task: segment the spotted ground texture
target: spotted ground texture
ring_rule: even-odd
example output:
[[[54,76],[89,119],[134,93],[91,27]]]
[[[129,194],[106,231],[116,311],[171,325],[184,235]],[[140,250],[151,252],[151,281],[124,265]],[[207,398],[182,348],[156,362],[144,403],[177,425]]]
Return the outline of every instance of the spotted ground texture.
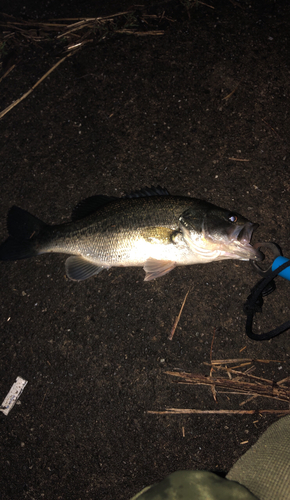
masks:
[[[9,27],[9,14],[20,21],[33,20],[37,23],[64,18],[99,17],[132,9],[108,27],[94,28],[86,39],[91,40],[60,64],[39,86],[0,120],[0,240],[7,238],[6,215],[12,205],[20,206],[50,224],[68,222],[73,208],[79,201],[95,194],[120,196],[145,186],[162,185],[172,194],[198,197],[240,213],[260,225],[253,240],[278,242],[286,256],[290,256],[289,216],[290,208],[290,113],[290,59],[289,38],[290,6],[288,1],[208,0],[207,5],[174,1],[149,1],[135,8],[130,2],[73,1],[28,2],[2,0],[1,11],[1,77],[11,70],[0,82],[0,112],[28,91],[51,68],[66,55],[68,43],[77,43],[79,38],[56,39],[57,34],[35,26],[32,39]],[[127,500],[145,486],[178,469],[202,469],[224,474],[278,416],[258,413],[262,409],[288,410],[289,404],[269,398],[255,398],[240,407],[246,396],[217,393],[217,402],[208,387],[177,384],[167,371],[181,370],[209,376],[211,359],[279,360],[271,363],[249,363],[256,367],[254,375],[276,382],[289,376],[290,332],[260,344],[246,337],[243,304],[258,278],[248,262],[227,261],[176,269],[156,281],[145,283],[142,268],[109,270],[79,284],[66,279],[63,255],[45,255],[29,260],[1,263],[1,290],[0,397],[2,401],[18,375],[29,381],[18,404],[8,416],[0,415],[1,499],[90,500]],[[257,315],[256,332],[266,331],[289,319],[290,284],[281,278],[277,280],[277,291],[265,299],[263,314]],[[189,415],[156,415],[147,411],[162,411],[168,407],[207,410],[258,410],[254,415],[207,414]],[[188,289],[189,294],[172,341],[167,339]]]

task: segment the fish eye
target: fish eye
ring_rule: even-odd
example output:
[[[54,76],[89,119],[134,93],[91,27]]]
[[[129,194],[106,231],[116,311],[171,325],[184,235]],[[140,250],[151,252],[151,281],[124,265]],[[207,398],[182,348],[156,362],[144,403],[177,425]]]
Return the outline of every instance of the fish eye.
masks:
[[[230,222],[235,223],[237,222],[238,218],[235,214],[229,214],[228,219]]]

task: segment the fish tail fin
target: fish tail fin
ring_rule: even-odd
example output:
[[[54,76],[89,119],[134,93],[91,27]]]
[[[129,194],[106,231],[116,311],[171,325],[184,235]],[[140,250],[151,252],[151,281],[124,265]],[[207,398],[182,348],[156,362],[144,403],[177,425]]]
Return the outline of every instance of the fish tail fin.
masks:
[[[5,261],[13,261],[28,258],[39,254],[40,252],[37,247],[37,240],[39,234],[47,225],[37,218],[19,207],[14,206],[8,211],[7,221],[7,225],[9,236],[2,244],[0,247],[0,260]]]

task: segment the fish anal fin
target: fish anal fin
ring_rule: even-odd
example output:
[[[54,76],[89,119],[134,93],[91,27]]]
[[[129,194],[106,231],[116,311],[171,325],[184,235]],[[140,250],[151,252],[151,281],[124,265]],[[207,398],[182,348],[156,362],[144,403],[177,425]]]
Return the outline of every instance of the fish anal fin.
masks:
[[[85,280],[91,277],[100,273],[103,269],[107,269],[111,266],[99,266],[95,264],[88,261],[80,256],[71,256],[66,260],[65,265],[66,273],[69,279],[76,281],[80,281]]]
[[[144,279],[144,281],[150,281],[162,276],[168,273],[176,267],[176,263],[172,261],[159,260],[151,258],[149,258],[145,263],[144,267],[143,267],[146,273],[146,275]]]

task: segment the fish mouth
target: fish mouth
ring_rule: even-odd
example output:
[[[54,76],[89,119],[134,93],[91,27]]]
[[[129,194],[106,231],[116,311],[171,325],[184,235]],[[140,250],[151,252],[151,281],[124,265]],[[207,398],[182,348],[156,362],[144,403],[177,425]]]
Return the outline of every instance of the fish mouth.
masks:
[[[179,217],[179,225],[184,239],[194,253],[202,257],[203,261],[208,261],[228,259],[248,260],[259,261],[263,260],[263,255],[258,248],[254,248],[250,242],[254,231],[259,225],[244,219],[242,223],[234,224],[226,224],[217,217],[212,217],[208,219],[206,215],[200,225],[201,227],[195,228],[191,220],[191,213],[187,218],[187,211]]]
[[[241,257],[243,257],[248,260],[259,261],[263,260],[264,256],[259,250],[260,249],[255,248],[250,244],[252,236],[254,231],[258,228],[259,224],[255,223],[247,222],[241,229],[237,226],[230,236],[230,238],[236,246],[237,254]]]

